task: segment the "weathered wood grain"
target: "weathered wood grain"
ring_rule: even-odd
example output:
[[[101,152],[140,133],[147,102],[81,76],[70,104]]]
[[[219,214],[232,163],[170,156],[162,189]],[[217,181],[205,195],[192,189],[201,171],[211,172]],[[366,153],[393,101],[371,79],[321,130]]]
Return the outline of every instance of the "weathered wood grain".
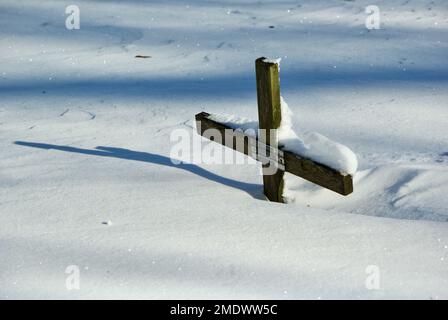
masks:
[[[259,124],[260,129],[265,129],[266,134],[260,137],[262,142],[269,145],[277,145],[277,131],[271,129],[279,129],[281,121],[281,105],[280,94],[279,71],[278,63],[266,62],[264,57],[255,60],[256,73],[257,93]],[[274,175],[267,167],[273,164],[267,164],[263,166],[263,177],[264,193],[270,201],[279,202],[285,202],[282,195],[284,186],[283,179],[284,171],[278,169]],[[270,141],[271,137],[276,141]]]

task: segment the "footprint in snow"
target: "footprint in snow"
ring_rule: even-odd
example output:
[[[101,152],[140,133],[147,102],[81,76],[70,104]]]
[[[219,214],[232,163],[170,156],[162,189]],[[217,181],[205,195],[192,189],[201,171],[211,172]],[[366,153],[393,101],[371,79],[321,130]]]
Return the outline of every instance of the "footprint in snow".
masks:
[[[63,112],[59,114],[59,117],[66,119],[64,120],[76,121],[93,120],[96,118],[96,114],[92,112],[78,109],[79,110],[73,110],[68,108],[63,111]]]

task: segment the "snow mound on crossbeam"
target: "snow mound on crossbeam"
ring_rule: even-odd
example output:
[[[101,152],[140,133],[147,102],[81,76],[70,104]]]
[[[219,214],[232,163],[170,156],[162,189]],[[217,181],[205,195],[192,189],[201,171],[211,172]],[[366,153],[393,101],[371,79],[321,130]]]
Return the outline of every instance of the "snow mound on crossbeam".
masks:
[[[279,144],[284,149],[295,153],[306,158],[311,159],[341,172],[353,175],[357,171],[358,162],[355,153],[346,146],[333,141],[321,134],[316,132],[305,132],[300,138],[295,132],[292,125],[292,113],[282,96],[281,99],[281,106],[282,118],[280,127],[278,132]]]
[[[293,152],[298,155],[312,160],[341,172],[352,175],[356,172],[358,164],[356,155],[347,147],[339,143],[333,141],[321,134],[316,132],[306,132],[300,138],[293,129],[292,120],[292,113],[284,99],[281,97],[282,120],[281,125],[278,131],[279,145],[283,150],[287,150]],[[232,115],[218,114],[211,114],[208,119],[224,124],[234,129],[243,131],[247,134],[252,136],[256,135],[259,125],[258,121]]]
[[[257,136],[257,132],[259,125],[258,121],[251,120],[247,118],[235,116],[236,115],[229,115],[220,113],[218,114],[210,114],[207,118],[211,120],[225,125],[233,129],[242,131],[251,136],[255,137]]]

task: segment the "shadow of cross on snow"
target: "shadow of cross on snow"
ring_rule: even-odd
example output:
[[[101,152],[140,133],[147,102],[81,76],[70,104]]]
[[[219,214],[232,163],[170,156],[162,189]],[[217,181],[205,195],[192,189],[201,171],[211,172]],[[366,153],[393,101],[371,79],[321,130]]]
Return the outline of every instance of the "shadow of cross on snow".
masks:
[[[244,191],[251,195],[253,198],[262,199],[261,189],[261,185],[257,184],[243,182],[221,176],[193,164],[184,163],[174,164],[170,158],[165,156],[146,152],[140,152],[122,148],[98,146],[94,149],[85,149],[68,146],[22,141],[15,141],[14,144],[22,146],[44,149],[50,150],[50,149],[81,154],[98,156],[115,158],[129,160],[145,162],[185,170],[212,181],[217,182],[230,187]]]

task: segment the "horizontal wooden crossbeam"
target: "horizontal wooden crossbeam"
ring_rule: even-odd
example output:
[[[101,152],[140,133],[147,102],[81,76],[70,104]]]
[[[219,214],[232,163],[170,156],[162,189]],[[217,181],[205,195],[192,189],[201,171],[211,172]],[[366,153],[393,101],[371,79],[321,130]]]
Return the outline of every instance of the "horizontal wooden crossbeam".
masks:
[[[300,177],[328,189],[343,195],[347,195],[353,192],[353,180],[351,175],[342,173],[327,166],[306,158],[304,158],[292,152],[283,150],[280,146],[277,151],[283,154],[283,158],[285,171]],[[234,130],[228,126],[210,119],[210,114],[204,112],[196,114],[196,117],[198,134],[210,139],[211,138],[204,134],[207,129],[215,129],[220,132],[222,139],[221,143],[226,146],[259,160],[257,156],[252,151],[250,146],[258,145],[258,141],[256,137],[244,134],[242,131]],[[236,139],[241,139],[244,143],[237,143]],[[233,130],[230,136],[226,130]]]

